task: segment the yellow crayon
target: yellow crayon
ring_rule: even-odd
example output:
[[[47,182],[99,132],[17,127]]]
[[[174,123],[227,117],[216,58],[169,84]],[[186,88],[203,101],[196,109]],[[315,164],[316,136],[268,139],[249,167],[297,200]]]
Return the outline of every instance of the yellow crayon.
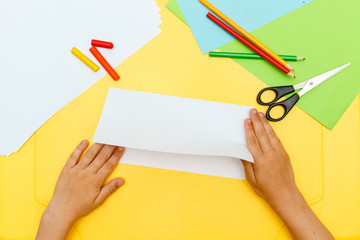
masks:
[[[99,70],[99,66],[98,66],[86,56],[75,47],[73,47],[71,51],[71,53],[72,53],[84,63],[94,71],[97,72]]]

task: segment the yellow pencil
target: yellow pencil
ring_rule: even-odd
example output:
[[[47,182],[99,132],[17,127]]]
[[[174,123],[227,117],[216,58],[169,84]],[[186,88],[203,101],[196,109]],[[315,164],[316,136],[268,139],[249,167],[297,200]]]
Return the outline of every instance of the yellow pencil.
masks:
[[[99,70],[99,66],[98,66],[86,56],[75,47],[73,47],[71,51],[71,53],[72,53],[84,63],[90,68],[94,71],[97,72]]]
[[[249,33],[242,28],[237,24],[225,15],[206,0],[199,0],[200,4],[201,3],[211,11],[214,13],[227,23],[245,37],[255,45],[266,53],[279,63],[284,66],[288,69],[293,71],[294,70],[286,61],[281,58],[275,53],[268,48],[258,40]]]

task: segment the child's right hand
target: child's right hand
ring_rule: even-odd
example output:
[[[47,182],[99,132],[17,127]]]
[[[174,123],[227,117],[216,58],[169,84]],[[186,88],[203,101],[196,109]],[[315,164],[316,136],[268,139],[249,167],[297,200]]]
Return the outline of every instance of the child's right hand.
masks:
[[[294,239],[303,240],[310,240],[314,239],[330,240],[334,239],[331,234],[315,215],[301,194],[296,185],[290,159],[279,139],[265,117],[263,113],[258,113],[256,109],[250,110],[250,119],[245,120],[245,131],[248,148],[254,158],[254,163],[242,161],[244,166],[247,180],[256,193],[266,201],[283,221],[287,227]]]
[[[255,109],[250,110],[250,119],[247,119],[244,124],[248,148],[254,158],[255,164],[246,161],[242,161],[244,166],[247,180],[257,194],[265,199],[273,208],[282,203],[283,200],[298,193],[298,189],[295,183],[294,175],[289,156],[288,155],[276,134],[266,119],[263,113],[259,112]]]

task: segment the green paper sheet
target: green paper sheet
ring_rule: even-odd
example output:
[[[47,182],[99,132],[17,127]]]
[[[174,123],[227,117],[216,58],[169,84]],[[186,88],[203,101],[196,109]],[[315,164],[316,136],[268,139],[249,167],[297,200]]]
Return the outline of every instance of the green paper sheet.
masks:
[[[178,5],[177,0],[171,0],[167,3],[166,7],[171,11],[179,18],[185,23],[187,24],[186,18],[185,17],[181,10],[180,6]]]
[[[347,63],[351,61],[352,65],[305,95],[301,98],[297,105],[299,107],[329,129],[333,129],[338,121],[360,91],[360,48],[358,43],[360,38],[360,15],[358,11],[360,7],[360,0],[345,0],[340,2],[336,0],[315,0],[315,1],[268,24],[251,33],[271,49],[280,54],[296,55],[306,57],[306,61],[290,62],[295,70],[296,80],[292,80],[265,61],[260,61],[237,59],[232,59],[270,86],[291,85],[304,81]],[[219,48],[220,51],[247,52],[252,52],[239,41],[235,40]],[[176,0],[170,0],[167,6],[175,15],[184,17]]]

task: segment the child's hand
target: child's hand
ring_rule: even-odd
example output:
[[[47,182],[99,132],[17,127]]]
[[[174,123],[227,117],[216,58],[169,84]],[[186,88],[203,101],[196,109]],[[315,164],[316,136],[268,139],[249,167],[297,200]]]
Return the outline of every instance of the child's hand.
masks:
[[[255,108],[250,111],[250,119],[245,120],[245,131],[248,148],[254,158],[254,163],[243,161],[246,177],[249,183],[256,193],[266,201],[284,222],[293,238],[298,240],[327,239],[332,240],[334,239],[331,234],[315,215],[301,194],[296,185],[293,171],[289,157],[280,141],[272,128],[266,119],[263,113],[258,113]]]
[[[263,113],[258,113],[256,109],[252,109],[250,112],[250,119],[247,119],[244,124],[245,126],[246,139],[249,151],[250,151],[254,158],[255,164],[246,161],[242,161],[244,165],[247,180],[257,194],[268,202],[271,206],[281,204],[282,200],[291,195],[297,194],[298,190],[295,183],[293,171],[289,157],[280,141],[272,128],[266,119]]]
[[[124,180],[120,178],[114,179],[104,185],[105,180],[116,167],[126,148],[99,144],[95,144],[81,157],[81,156],[89,144],[85,139],[76,148],[65,165],[58,179],[53,197],[43,215],[38,234],[37,239],[46,239],[46,232],[52,232],[63,233],[59,239],[65,237],[67,233],[76,220],[88,214],[100,205],[113,193],[124,184]],[[52,235],[52,239],[57,239],[55,235]]]

